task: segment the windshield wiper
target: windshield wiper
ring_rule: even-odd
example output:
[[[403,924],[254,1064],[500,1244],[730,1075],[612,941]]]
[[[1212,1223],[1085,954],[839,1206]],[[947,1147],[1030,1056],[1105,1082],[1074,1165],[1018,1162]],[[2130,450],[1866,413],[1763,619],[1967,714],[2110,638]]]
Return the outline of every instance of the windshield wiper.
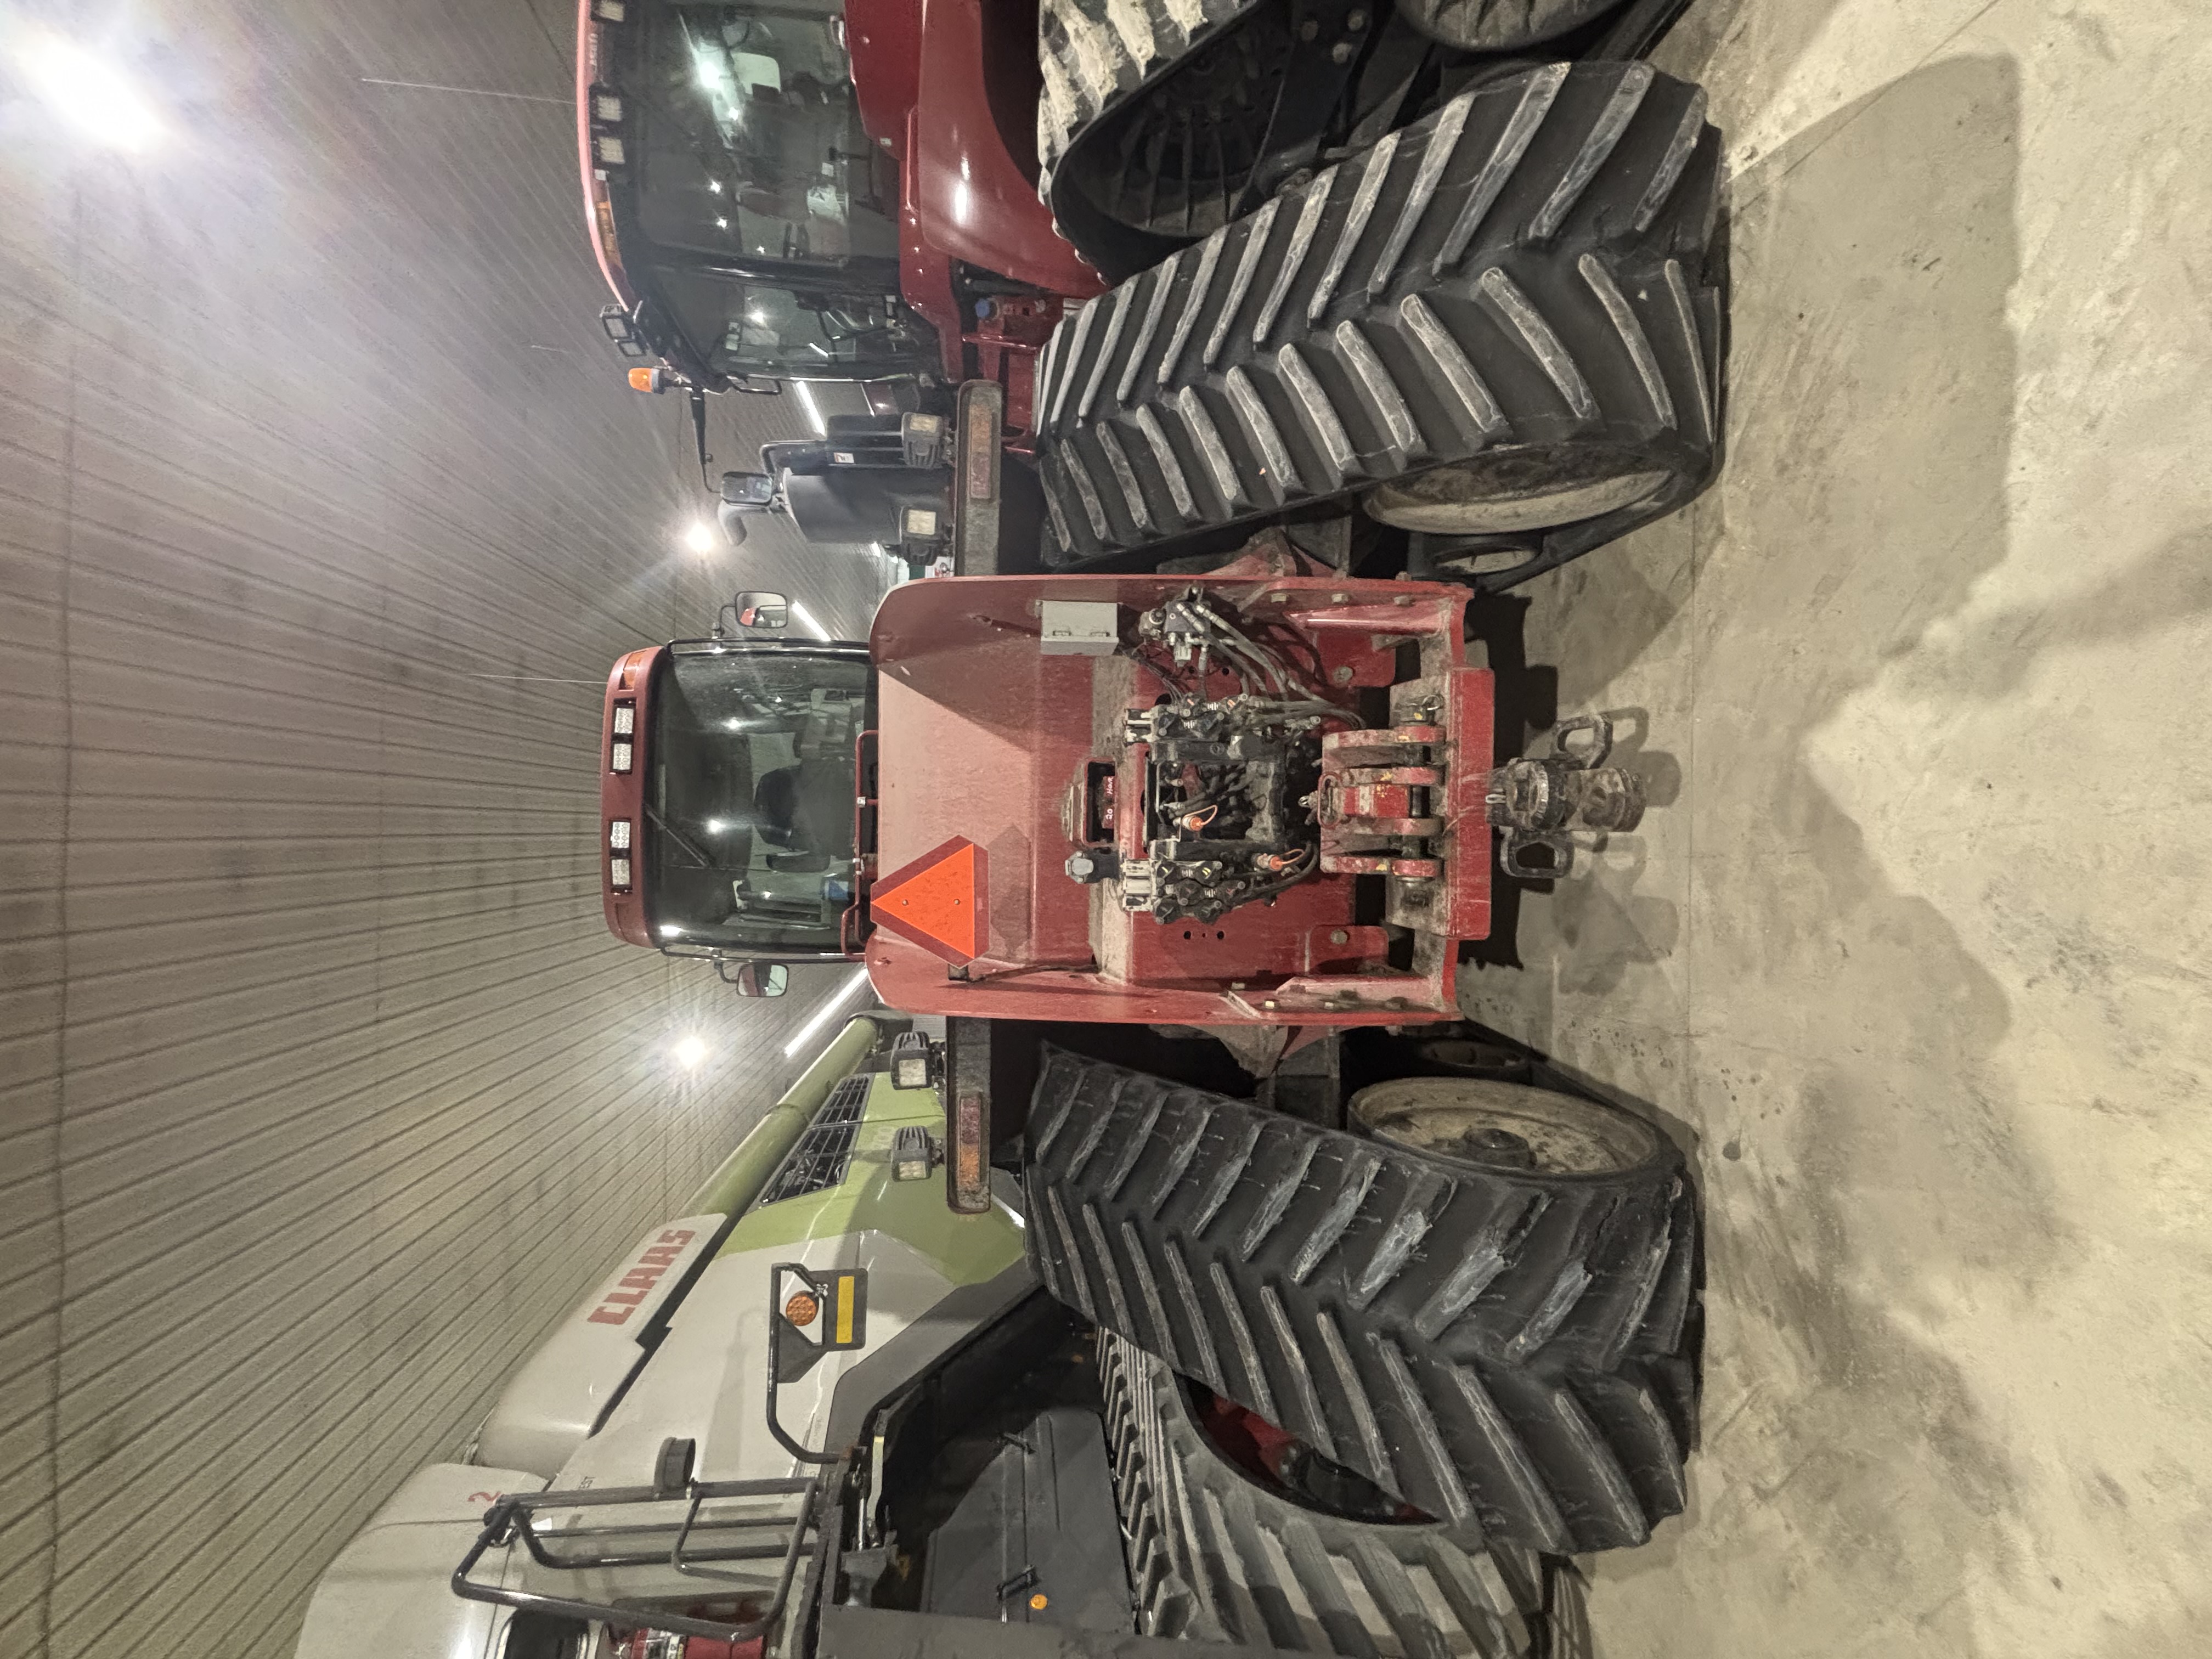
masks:
[[[654,807],[647,804],[644,808],[645,814],[654,827],[664,834],[700,868],[724,872],[738,870],[738,866],[724,866],[712,860],[693,842],[668,823]]]

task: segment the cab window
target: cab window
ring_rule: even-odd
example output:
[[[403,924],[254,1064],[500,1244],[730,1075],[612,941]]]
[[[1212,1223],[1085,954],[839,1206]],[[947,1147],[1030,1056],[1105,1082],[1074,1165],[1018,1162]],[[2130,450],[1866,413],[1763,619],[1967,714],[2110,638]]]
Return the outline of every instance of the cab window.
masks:
[[[855,740],[865,727],[869,670],[862,653],[731,648],[710,643],[673,647],[657,668],[647,749],[642,858],[648,923],[662,945],[719,947],[798,957],[840,952],[841,922],[855,891]]]
[[[840,5],[799,3],[770,5],[666,3],[651,12],[643,71],[644,189],[639,211],[646,235],[661,246],[741,258],[841,263],[853,258],[896,260],[898,250],[896,171],[861,128]]]

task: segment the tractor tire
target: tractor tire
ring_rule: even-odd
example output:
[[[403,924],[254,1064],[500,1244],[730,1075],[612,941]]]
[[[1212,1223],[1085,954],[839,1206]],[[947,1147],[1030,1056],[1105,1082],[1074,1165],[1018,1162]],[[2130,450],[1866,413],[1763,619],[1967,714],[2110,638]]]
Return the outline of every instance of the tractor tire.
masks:
[[[1142,1634],[1340,1655],[1534,1659],[1550,1652],[1546,1589],[1553,1567],[1523,1546],[1485,1543],[1434,1520],[1363,1519],[1312,1504],[1231,1460],[1206,1432],[1182,1380],[1164,1363],[1111,1333],[1100,1334],[1098,1352],[1108,1443]]]
[[[1334,1130],[1109,1064],[1048,1049],[1030,1109],[1026,1168],[1030,1255],[1042,1283],[1061,1301],[1419,1510],[1484,1534],[1562,1554],[1637,1543],[1685,1503],[1685,1462],[1694,1434],[1698,1212],[1680,1152],[1654,1131],[1636,1167],[1583,1175],[1502,1170]]]
[[[1721,293],[1709,263],[1719,207],[1721,143],[1699,89],[1632,61],[1550,64],[1484,85],[1090,302],[1058,326],[1040,362],[1036,435],[1049,522],[1044,559],[1059,568],[1356,496],[1383,522],[1440,534],[1514,538],[1536,549],[1513,576],[1520,580],[1686,502],[1711,481],[1718,457]]]

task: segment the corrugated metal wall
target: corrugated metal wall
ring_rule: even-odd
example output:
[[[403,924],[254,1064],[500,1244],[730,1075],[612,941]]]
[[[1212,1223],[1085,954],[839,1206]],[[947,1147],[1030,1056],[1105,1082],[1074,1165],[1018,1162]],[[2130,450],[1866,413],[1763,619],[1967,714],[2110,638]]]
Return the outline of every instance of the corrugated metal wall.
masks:
[[[698,626],[718,595],[763,579],[788,587],[839,632],[864,624],[880,577],[860,553],[806,567],[770,534],[705,561],[673,548],[693,505],[680,408],[629,393],[592,319],[604,295],[581,232],[568,92],[574,9],[559,0],[386,1],[373,7],[197,5],[145,59],[162,86],[167,137],[143,157],[94,154],[14,106],[0,189],[7,368],[0,383],[0,776],[6,954],[0,1060],[0,1654],[288,1654],[313,1575],[410,1467],[458,1443],[514,1361],[640,1229],[684,1192],[798,1064],[781,1051],[836,975],[778,1005],[741,1005],[708,975],[614,944],[599,922],[594,836],[598,683],[620,651]],[[801,424],[782,400],[734,399],[717,415],[726,461]],[[696,1032],[709,1057],[686,1074],[669,1050]]]

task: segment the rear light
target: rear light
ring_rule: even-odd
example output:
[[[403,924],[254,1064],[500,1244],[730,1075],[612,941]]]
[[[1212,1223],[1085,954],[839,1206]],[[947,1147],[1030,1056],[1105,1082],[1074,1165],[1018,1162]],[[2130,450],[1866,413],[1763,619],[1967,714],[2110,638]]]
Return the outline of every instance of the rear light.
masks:
[[[627,852],[631,847],[632,821],[628,819],[611,820],[609,826],[609,845],[611,850],[617,852]]]
[[[630,740],[617,739],[611,745],[610,761],[611,770],[618,774],[628,774],[632,770],[634,745]]]
[[[622,97],[617,94],[595,89],[591,95],[592,121],[610,125],[618,125],[623,119],[623,109]]]
[[[610,860],[609,879],[611,887],[618,891],[627,891],[632,885],[631,859],[626,855],[616,855]]]
[[[599,134],[593,137],[591,145],[594,160],[601,167],[617,167],[626,165],[626,152],[623,139],[618,135]]]
[[[629,737],[634,734],[635,714],[634,702],[619,699],[614,705],[611,732],[614,736]]]
[[[619,24],[626,21],[626,0],[592,0],[591,15],[595,21],[612,24]]]

